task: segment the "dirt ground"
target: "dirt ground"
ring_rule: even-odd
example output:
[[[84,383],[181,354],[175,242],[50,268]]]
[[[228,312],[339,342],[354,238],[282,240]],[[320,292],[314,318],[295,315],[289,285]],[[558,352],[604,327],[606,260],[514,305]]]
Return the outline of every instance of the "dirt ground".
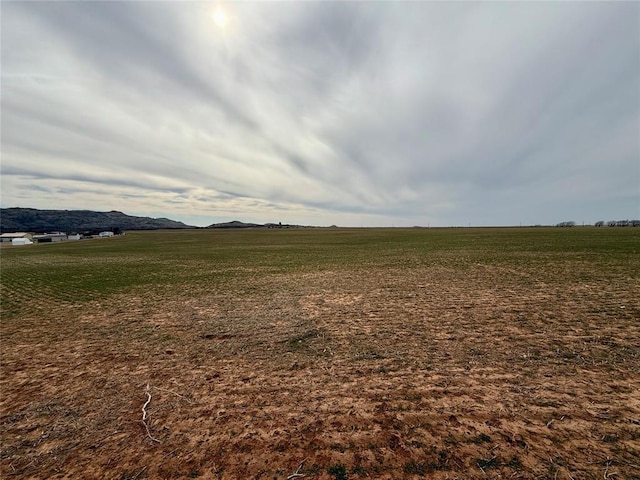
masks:
[[[2,321],[1,444],[1,478],[80,478],[327,479],[398,478],[469,479],[501,478],[544,479],[639,479],[640,471],[640,286],[626,277],[606,284],[585,282],[555,283],[506,267],[479,265],[462,271],[440,267],[335,271],[248,277],[230,290],[159,287],[84,303],[48,302],[45,295],[24,300],[31,305],[18,319]]]

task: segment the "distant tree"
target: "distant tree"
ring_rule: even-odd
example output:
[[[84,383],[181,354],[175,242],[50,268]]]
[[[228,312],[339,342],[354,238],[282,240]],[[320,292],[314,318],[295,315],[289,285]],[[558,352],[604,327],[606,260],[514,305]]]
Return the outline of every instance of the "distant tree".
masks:
[[[605,222],[603,221],[599,221],[595,223],[596,228],[597,227],[600,227],[604,226]]]

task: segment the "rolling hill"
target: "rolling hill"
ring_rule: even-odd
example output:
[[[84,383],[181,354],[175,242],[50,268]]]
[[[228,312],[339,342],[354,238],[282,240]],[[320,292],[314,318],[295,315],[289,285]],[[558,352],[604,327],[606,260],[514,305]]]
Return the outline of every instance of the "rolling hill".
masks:
[[[32,232],[49,232],[53,231],[74,232],[106,230],[112,230],[116,228],[123,230],[140,230],[173,229],[196,228],[180,222],[164,218],[157,218],[130,216],[118,211],[103,212],[84,210],[43,210],[28,208],[1,208],[0,213],[0,233],[21,231]]]

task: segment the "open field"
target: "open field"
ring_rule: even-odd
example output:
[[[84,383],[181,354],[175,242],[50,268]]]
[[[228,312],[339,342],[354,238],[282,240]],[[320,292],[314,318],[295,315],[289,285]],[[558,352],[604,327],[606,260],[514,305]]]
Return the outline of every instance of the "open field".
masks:
[[[575,228],[559,229],[361,229],[132,232],[121,238],[1,249],[1,478],[106,478],[123,480],[167,478],[286,479],[306,460],[298,472],[311,479],[411,478],[640,479],[640,228]]]

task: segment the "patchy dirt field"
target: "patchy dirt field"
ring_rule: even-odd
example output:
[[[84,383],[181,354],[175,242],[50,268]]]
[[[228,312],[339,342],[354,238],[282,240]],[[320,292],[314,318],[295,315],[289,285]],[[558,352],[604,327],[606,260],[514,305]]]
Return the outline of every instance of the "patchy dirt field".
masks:
[[[198,257],[192,265],[195,280],[140,284],[78,299],[65,288],[39,288],[30,264],[42,269],[79,265],[92,255],[98,272],[112,261],[117,249],[82,253],[83,257],[55,257],[79,245],[40,249],[37,255],[3,250],[3,286],[0,477],[5,478],[74,478],[151,479],[161,478],[288,479],[296,472],[313,479],[409,478],[640,479],[640,281],[637,236],[624,237],[625,249],[604,246],[558,248],[554,255],[512,247],[480,254],[472,247],[479,241],[470,237],[453,248],[415,249],[434,233],[417,233],[404,243],[384,234],[357,247],[358,232],[348,239],[350,261],[321,262],[317,267],[283,267],[296,253],[260,265],[256,259],[279,247],[282,234],[250,254],[251,242],[245,244],[250,259],[225,260],[224,269]],[[165,251],[147,254],[148,262],[159,262]],[[236,249],[237,242],[230,240],[218,249]],[[208,281],[196,276],[209,265]],[[160,238],[140,233],[139,240]],[[154,275],[171,274],[159,268]]]

